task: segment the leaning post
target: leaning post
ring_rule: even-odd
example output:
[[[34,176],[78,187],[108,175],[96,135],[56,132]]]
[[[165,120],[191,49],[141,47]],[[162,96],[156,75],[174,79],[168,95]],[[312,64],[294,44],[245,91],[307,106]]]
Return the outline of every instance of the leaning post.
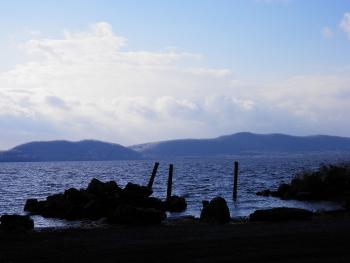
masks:
[[[233,199],[236,200],[237,198],[237,190],[238,174],[238,163],[236,160],[234,163],[234,178],[233,193]]]
[[[152,173],[147,186],[150,189],[152,189],[153,184],[155,176],[156,176],[157,171],[159,164],[159,162],[155,162]]]
[[[172,185],[173,169],[173,164],[170,164],[169,167],[168,181],[167,184],[167,195],[166,199],[167,201],[170,200],[172,192]]]

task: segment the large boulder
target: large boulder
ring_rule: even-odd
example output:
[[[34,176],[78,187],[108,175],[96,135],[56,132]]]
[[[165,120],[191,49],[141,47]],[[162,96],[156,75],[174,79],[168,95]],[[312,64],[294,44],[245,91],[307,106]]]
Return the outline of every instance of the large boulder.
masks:
[[[164,211],[157,210],[153,208],[141,208],[128,205],[120,205],[115,211],[108,219],[110,223],[125,224],[135,224],[142,225],[159,224],[167,217]]]
[[[40,208],[39,203],[37,199],[27,199],[24,207],[24,211],[29,212],[33,214],[37,214],[40,213]]]
[[[83,214],[82,218],[97,220],[101,218],[110,216],[121,203],[121,201],[117,198],[113,196],[108,196],[104,198],[95,198],[90,200],[89,202],[85,203],[82,209],[83,210]]]
[[[229,209],[226,202],[224,198],[220,197],[215,197],[210,202],[206,201],[203,201],[203,208],[201,212],[200,219],[202,221],[212,223],[219,223],[221,224],[229,222],[231,218],[230,219],[230,214]]]
[[[284,199],[289,199],[290,193],[290,188],[291,188],[289,184],[283,183],[278,187],[276,194],[275,192],[275,194],[276,196],[281,198]]]
[[[34,223],[32,219],[28,216],[18,215],[14,214],[12,215],[5,215],[1,216],[0,221],[1,223],[0,228],[2,231],[9,232],[24,232],[32,230],[34,227]]]
[[[82,192],[75,188],[70,188],[66,190],[65,190],[63,195],[66,200],[73,203],[77,203],[81,202],[83,197]]]
[[[146,198],[141,201],[141,200],[137,203],[135,203],[135,206],[139,207],[148,208],[153,208],[157,210],[165,211],[166,209],[166,202],[164,202],[160,199],[155,197],[149,197],[147,198]]]
[[[259,221],[280,221],[299,220],[303,220],[310,219],[314,214],[314,213],[308,210],[297,208],[277,207],[279,208],[275,208],[263,210],[257,210],[249,216],[250,221],[254,222]]]
[[[166,210],[172,212],[181,212],[185,210],[186,210],[187,206],[187,202],[186,202],[185,198],[174,195],[175,196],[171,196],[166,202]]]

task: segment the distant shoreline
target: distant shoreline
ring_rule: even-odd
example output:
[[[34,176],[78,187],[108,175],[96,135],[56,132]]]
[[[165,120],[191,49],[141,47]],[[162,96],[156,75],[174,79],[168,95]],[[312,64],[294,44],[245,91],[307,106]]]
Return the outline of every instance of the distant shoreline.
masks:
[[[350,138],[335,136],[320,135],[310,136],[294,136],[282,134],[257,134],[246,132],[242,132],[209,139],[184,139],[164,141],[134,145],[126,147],[119,144],[93,140],[85,140],[73,142],[64,140],[44,141],[35,141],[19,145],[6,151],[0,151],[0,162],[5,162],[28,161],[34,162],[43,161],[101,161],[147,159],[153,159],[187,157],[193,158],[198,157],[206,158],[211,157],[218,157],[238,155],[273,154],[294,153],[304,154],[322,152],[346,152],[350,153]]]

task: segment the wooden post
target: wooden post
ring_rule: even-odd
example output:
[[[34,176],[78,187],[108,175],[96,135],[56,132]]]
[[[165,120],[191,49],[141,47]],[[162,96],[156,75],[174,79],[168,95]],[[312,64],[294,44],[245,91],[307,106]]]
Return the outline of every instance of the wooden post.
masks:
[[[237,189],[238,173],[238,163],[236,160],[234,163],[234,179],[233,194],[233,199],[236,200],[237,198]]]
[[[149,180],[147,188],[148,187],[150,189],[152,189],[153,184],[155,176],[156,176],[157,171],[159,164],[159,162],[155,162],[151,176]]]
[[[168,201],[170,199],[172,192],[172,185],[173,169],[173,164],[170,164],[169,167],[168,181],[167,184],[167,195],[166,200]]]

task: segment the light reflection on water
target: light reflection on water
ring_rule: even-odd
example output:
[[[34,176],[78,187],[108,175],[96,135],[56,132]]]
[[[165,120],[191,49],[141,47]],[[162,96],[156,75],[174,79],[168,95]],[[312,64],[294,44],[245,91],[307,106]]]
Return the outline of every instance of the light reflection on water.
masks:
[[[233,217],[247,216],[256,209],[284,206],[306,208],[311,210],[330,209],[334,207],[334,203],[326,202],[305,202],[280,200],[276,198],[256,196],[255,192],[268,188],[276,188],[280,182],[288,182],[297,173],[305,170],[318,168],[321,163],[335,163],[350,160],[350,153],[321,153],[317,154],[292,154],[241,156],[234,156],[222,158],[193,158],[166,160],[160,160],[160,164],[153,188],[155,196],[163,199],[166,195],[167,170],[170,163],[174,163],[173,193],[178,195],[185,196],[188,202],[188,209],[183,213],[170,214],[170,216],[189,215],[199,216],[201,208],[201,201],[210,199],[218,195],[222,196],[227,200]],[[23,207],[26,199],[31,198],[45,199],[48,195],[61,192],[70,187],[85,188],[92,178],[97,178],[103,181],[114,180],[122,187],[128,182],[147,184],[155,160],[138,160],[136,161],[81,162],[14,163],[0,163],[0,214],[9,213],[23,213]],[[45,219],[39,216],[34,216],[36,227],[64,226],[77,224],[77,222],[69,223],[63,220]],[[239,160],[238,198],[236,202],[232,202],[233,160]]]

